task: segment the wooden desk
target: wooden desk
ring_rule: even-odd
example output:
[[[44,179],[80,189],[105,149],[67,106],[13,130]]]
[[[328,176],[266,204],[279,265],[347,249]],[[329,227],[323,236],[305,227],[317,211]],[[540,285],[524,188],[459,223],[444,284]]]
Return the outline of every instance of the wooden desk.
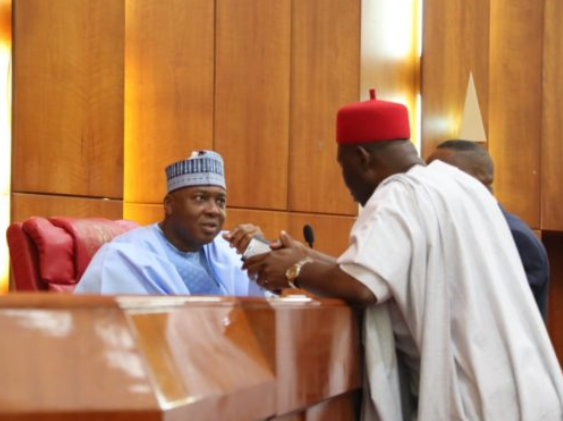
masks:
[[[339,301],[291,297],[273,300],[202,297],[127,297],[71,296],[43,294],[15,294],[0,297],[0,420],[157,420],[254,421],[273,419],[280,421],[354,420],[361,383],[358,324],[355,312]]]

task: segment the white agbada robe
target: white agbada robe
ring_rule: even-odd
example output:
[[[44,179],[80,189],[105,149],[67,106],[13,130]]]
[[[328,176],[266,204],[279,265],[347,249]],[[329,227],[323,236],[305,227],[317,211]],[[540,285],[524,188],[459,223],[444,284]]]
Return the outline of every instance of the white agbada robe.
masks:
[[[495,199],[478,181],[457,169],[435,160],[429,167],[415,166],[407,173],[389,177],[378,187],[360,214],[351,232],[351,245],[338,261],[343,270],[369,287],[378,299],[378,304],[366,309],[364,319],[364,336],[366,371],[370,399],[364,399],[364,420],[394,421],[412,419],[423,421],[473,420],[477,421],[563,421],[563,377],[544,324],[537,309],[510,231]],[[418,414],[407,415],[402,408],[398,370],[398,360],[408,368],[411,390],[418,395]]]

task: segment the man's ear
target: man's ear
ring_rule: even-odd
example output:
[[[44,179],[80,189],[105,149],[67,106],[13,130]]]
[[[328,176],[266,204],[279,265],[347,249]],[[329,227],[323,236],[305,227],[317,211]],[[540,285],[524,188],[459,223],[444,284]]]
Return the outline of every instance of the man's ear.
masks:
[[[164,205],[165,215],[168,216],[172,215],[173,211],[174,203],[174,198],[171,194],[167,194],[164,198],[163,203]]]
[[[356,151],[355,151],[357,155],[359,160],[360,168],[365,171],[369,170],[371,166],[372,157],[370,153],[365,147],[359,145],[357,146],[356,147]]]
[[[493,178],[491,174],[488,171],[480,169],[481,170],[476,170],[474,176],[492,192],[492,188]]]

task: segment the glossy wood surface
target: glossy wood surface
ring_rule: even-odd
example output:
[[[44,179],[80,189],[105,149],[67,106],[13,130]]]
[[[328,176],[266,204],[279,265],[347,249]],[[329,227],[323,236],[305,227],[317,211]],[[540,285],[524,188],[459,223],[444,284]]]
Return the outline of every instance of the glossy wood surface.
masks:
[[[226,171],[230,202],[233,206],[266,209],[282,210],[287,208],[290,90],[291,0],[281,0],[270,2],[259,0],[218,0],[217,5],[216,49],[215,136],[214,147],[225,159]]]
[[[275,370],[269,364],[247,319],[245,310],[236,304],[216,306],[194,304],[171,312],[164,310],[151,310],[148,314],[143,307],[129,311],[140,346],[143,351],[154,382],[155,394],[160,397],[160,405],[170,411],[173,417],[179,417],[213,421],[218,419],[233,420],[257,420],[271,414],[276,398]],[[269,317],[271,324],[265,328],[263,339],[274,341],[270,334],[276,331],[274,317]]]
[[[111,0],[59,0],[55,1],[28,0],[14,2],[14,13],[13,130],[12,192],[50,193],[117,198],[122,198],[123,163],[124,19],[124,2]]]
[[[277,377],[280,385],[293,385],[297,387],[277,387],[277,414],[289,413],[296,408],[304,408],[322,400],[326,396],[337,396],[347,392],[351,385],[361,385],[361,377],[359,371],[355,368],[358,362],[356,358],[360,355],[359,334],[350,317],[351,308],[345,307],[338,307],[329,312],[319,310],[313,306],[304,307],[302,302],[289,299],[272,301],[276,314],[276,323]],[[319,338],[338,338],[336,343],[330,345],[323,339],[324,346],[320,343]],[[297,310],[300,315],[301,323],[295,323]],[[344,346],[345,352],[337,351],[340,343]],[[284,326],[292,327],[285,330]]]
[[[133,297],[67,296],[43,294],[27,295],[12,294],[0,298],[0,329],[10,335],[10,341],[0,341],[0,377],[9,381],[11,388],[0,390],[0,418],[8,420],[82,419],[93,420],[169,420],[192,419],[202,420],[251,421],[302,413],[310,420],[326,419],[323,414],[332,413],[334,421],[345,421],[354,410],[354,401],[349,394],[360,389],[360,361],[357,317],[350,308],[335,300],[317,301],[298,297],[271,300],[210,297]]]
[[[357,101],[359,97],[360,34],[359,29],[360,18],[360,1],[322,0],[293,1],[292,9],[291,82],[291,125],[289,151],[289,200],[288,209],[292,211],[329,213],[354,215],[357,208],[343,182],[339,165],[336,161],[335,123],[337,110],[345,104]]]
[[[169,1],[147,0],[126,0],[125,99],[125,202],[159,203],[165,194],[165,184],[164,167],[187,157],[196,149],[213,149],[214,59],[214,2],[206,0],[175,0]]]
[[[359,410],[358,405],[360,394],[357,392],[352,392],[340,396],[320,403],[305,410],[299,413],[274,418],[272,421],[326,421],[345,420],[349,421],[358,419]]]
[[[32,216],[42,216],[47,218],[54,216],[65,216],[82,218],[85,217],[102,217],[110,219],[121,219],[123,212],[122,202],[117,200],[107,200],[83,197],[48,195],[20,194],[16,193],[11,195],[11,220],[14,222],[24,221]]]
[[[541,229],[563,231],[563,212],[561,212],[561,204],[563,200],[563,142],[561,142],[561,111],[563,107],[563,27],[561,23],[563,15],[563,2],[556,0],[545,0],[544,26],[542,111],[541,162]]]
[[[0,296],[0,324],[3,335],[11,340],[0,340],[0,378],[11,387],[3,387],[0,393],[0,419],[7,419],[41,419],[41,414],[73,413],[76,418],[88,412],[111,412],[118,408],[130,416],[139,411],[154,411],[158,401],[152,391],[151,380],[144,366],[143,357],[132,333],[127,324],[126,316],[113,299],[94,298],[93,302],[44,294],[41,299],[28,300],[25,296]]]
[[[490,98],[489,151],[495,163],[495,181],[493,185],[496,197],[509,211],[514,213],[524,220],[533,228],[540,228],[540,166],[542,107],[542,69],[543,1],[516,0],[509,2],[501,0],[491,0],[490,59],[490,72],[489,76]]]

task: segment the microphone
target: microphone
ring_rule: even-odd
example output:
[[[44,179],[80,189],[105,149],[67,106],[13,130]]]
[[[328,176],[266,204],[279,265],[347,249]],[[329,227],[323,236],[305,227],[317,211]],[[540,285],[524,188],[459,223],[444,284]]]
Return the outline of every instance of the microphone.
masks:
[[[314,237],[313,229],[311,225],[306,224],[303,228],[303,233],[305,240],[311,249],[313,249]]]

